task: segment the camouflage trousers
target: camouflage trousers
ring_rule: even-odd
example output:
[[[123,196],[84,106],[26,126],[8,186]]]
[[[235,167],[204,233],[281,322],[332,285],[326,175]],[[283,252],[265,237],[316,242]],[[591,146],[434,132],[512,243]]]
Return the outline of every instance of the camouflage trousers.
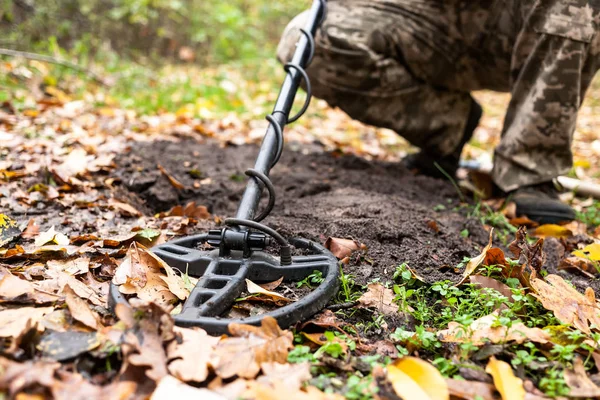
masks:
[[[506,113],[501,142],[496,148],[493,176],[496,183],[505,191],[548,181],[568,171],[572,165],[571,144],[578,112],[587,89],[600,64],[600,40],[597,27],[600,16],[600,0],[329,0],[327,16],[316,38],[316,56],[307,71],[311,79],[314,95],[365,123],[392,129],[412,143],[432,154],[447,155],[456,150],[462,137],[472,102],[470,92],[482,89],[509,92],[513,95]],[[282,62],[290,59],[307,14],[301,14],[292,21],[285,31],[278,49],[278,57]]]

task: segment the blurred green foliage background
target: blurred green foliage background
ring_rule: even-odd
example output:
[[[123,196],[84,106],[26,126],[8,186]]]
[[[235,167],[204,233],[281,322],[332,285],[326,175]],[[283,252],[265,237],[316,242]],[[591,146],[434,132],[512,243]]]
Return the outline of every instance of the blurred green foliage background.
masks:
[[[81,58],[81,62],[95,58],[101,51],[113,51],[124,57],[161,63],[167,61],[193,61],[203,65],[255,58],[271,53],[284,26],[293,16],[309,5],[309,1],[278,0],[99,0],[0,0],[0,47],[29,51],[54,52],[58,46]]]
[[[92,99],[96,105],[129,108],[143,114],[162,112],[179,112],[209,118],[233,114],[245,120],[261,117],[271,109],[284,73],[275,59],[275,49],[283,29],[292,18],[311,4],[309,0],[17,0],[0,0],[0,48],[38,53],[69,61],[105,79],[107,85],[98,85],[86,75],[59,65],[0,55],[0,59],[11,63],[0,67],[0,102],[10,101],[14,107],[24,109],[31,106],[31,93],[48,93],[48,87],[60,89],[74,99],[83,98]]]

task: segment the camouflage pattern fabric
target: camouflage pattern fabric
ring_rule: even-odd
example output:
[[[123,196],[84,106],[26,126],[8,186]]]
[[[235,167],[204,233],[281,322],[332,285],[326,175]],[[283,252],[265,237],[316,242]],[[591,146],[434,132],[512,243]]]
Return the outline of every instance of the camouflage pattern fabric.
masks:
[[[413,144],[432,154],[447,155],[456,150],[461,139],[472,102],[470,91],[484,89],[511,92],[512,98],[507,111],[501,141],[495,152],[494,180],[505,191],[548,181],[568,171],[572,165],[571,143],[578,111],[586,90],[598,68],[600,45],[598,26],[600,19],[600,0],[329,0],[327,17],[316,38],[316,57],[307,70],[312,82],[314,95],[362,122],[394,130]],[[307,14],[300,14],[286,28],[278,49],[278,58],[283,62],[291,58]]]

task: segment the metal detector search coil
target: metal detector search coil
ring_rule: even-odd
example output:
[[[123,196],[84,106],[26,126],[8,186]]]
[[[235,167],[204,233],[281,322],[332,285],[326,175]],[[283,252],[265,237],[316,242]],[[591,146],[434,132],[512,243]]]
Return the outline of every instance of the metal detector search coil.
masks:
[[[339,269],[337,259],[320,244],[301,238],[287,239],[273,229],[261,223],[272,211],[276,198],[275,189],[269,177],[269,172],[278,162],[282,154],[284,141],[283,132],[285,126],[299,119],[309,107],[312,95],[310,81],[305,69],[311,62],[315,52],[315,34],[325,17],[326,9],[326,0],[314,0],[305,26],[292,59],[284,68],[287,73],[272,114],[266,117],[269,124],[254,167],[246,171],[249,179],[235,218],[228,218],[224,222],[227,227],[204,234],[183,238],[155,247],[153,252],[177,270],[199,278],[198,283],[183,306],[181,313],[173,317],[177,325],[188,327],[198,326],[213,334],[227,333],[229,323],[258,325],[266,315],[276,319],[282,328],[309,317],[322,309],[337,292],[339,285]],[[283,277],[285,281],[300,281],[316,271],[322,272],[324,279],[320,286],[300,300],[265,314],[239,319],[221,318],[246,288],[246,279],[261,282],[273,281]],[[289,117],[299,86],[304,80],[307,96],[301,109],[294,117]],[[109,306],[113,311],[117,304],[129,304],[116,285],[110,283]],[[262,192],[266,187],[268,194],[268,202],[266,208],[256,216]],[[275,240],[279,246],[280,254],[277,258],[263,251]],[[303,250],[308,255],[292,256],[292,247]],[[204,244],[212,246],[213,250],[199,250]]]

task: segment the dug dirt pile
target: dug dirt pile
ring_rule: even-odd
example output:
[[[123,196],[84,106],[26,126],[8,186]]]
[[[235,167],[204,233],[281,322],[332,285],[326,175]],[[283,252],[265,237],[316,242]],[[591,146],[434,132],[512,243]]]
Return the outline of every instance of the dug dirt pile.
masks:
[[[287,236],[300,236],[323,243],[327,237],[352,238],[368,246],[367,254],[351,260],[347,270],[354,275],[358,284],[363,284],[377,278],[383,281],[389,280],[398,264],[406,263],[427,281],[437,281],[443,279],[459,280],[460,271],[452,269],[467,256],[474,256],[487,241],[487,234],[478,222],[450,210],[459,205],[457,194],[449,182],[414,175],[398,164],[371,162],[352,156],[339,156],[323,153],[305,154],[287,149],[271,175],[277,194],[276,208],[264,222]],[[162,211],[192,199],[208,207],[212,214],[223,217],[234,215],[245,185],[243,171],[253,165],[258,150],[255,146],[225,147],[188,141],[182,143],[160,142],[136,146],[118,160],[120,171],[118,175],[132,195],[134,202],[152,212]],[[158,163],[174,178],[186,186],[185,190],[176,189],[165,174],[157,170]]]

